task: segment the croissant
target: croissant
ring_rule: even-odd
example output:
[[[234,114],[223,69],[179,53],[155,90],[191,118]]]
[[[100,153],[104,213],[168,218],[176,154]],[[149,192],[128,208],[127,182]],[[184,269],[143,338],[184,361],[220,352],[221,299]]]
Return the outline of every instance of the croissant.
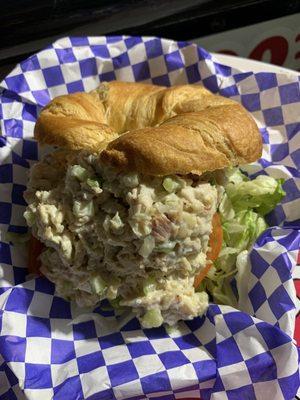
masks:
[[[34,136],[42,144],[49,144],[73,150],[86,149],[94,152],[102,151],[100,156],[102,161],[120,170],[137,171],[145,174],[157,176],[172,174],[187,174],[192,173],[200,175],[204,172],[247,163],[257,160],[261,156],[262,142],[260,133],[255,122],[249,113],[237,102],[211,93],[201,85],[181,85],[168,88],[149,84],[120,82],[102,83],[97,89],[89,93],[78,93],[56,97],[42,111],[36,123]]]

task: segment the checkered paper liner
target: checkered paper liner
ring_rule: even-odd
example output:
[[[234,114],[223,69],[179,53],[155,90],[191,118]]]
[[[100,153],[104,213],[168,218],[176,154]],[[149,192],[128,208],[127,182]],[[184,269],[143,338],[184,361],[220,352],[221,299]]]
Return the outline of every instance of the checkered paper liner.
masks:
[[[250,175],[266,174],[285,179],[284,188],[288,195],[267,218],[271,227],[259,238],[250,254],[247,279],[241,283],[240,311],[227,306],[210,305],[204,317],[180,323],[177,330],[170,332],[163,327],[154,329],[142,330],[137,320],[128,315],[117,318],[112,311],[79,309],[56,295],[54,286],[43,277],[25,282],[27,255],[26,245],[10,245],[3,238],[0,247],[0,399],[153,399],[178,399],[196,397],[205,400],[232,399],[292,399],[299,388],[298,351],[292,339],[295,316],[295,293],[291,276],[300,244],[300,106],[299,77],[279,74],[244,72],[219,64],[208,52],[193,44],[148,37],[115,37],[96,37],[64,38],[19,64],[1,83],[0,107],[2,136],[0,140],[0,224],[2,231],[27,232],[27,227],[22,216],[25,206],[23,195],[27,180],[28,169],[40,156],[36,142],[32,139],[34,124],[41,108],[57,95],[95,89],[100,82],[114,80],[139,81],[167,86],[188,83],[203,83],[210,91],[238,100],[250,111],[258,124],[263,138],[263,158],[246,169]]]

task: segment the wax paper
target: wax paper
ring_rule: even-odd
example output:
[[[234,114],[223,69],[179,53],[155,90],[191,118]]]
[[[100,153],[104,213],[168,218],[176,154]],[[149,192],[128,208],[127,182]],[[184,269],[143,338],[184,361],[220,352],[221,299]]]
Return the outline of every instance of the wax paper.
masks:
[[[2,135],[0,139],[0,222],[1,227],[0,262],[0,399],[163,399],[200,398],[204,400],[233,399],[292,399],[299,388],[298,351],[292,339],[295,320],[295,292],[291,274],[296,262],[300,239],[300,121],[299,77],[285,74],[243,72],[220,64],[205,50],[193,44],[149,37],[79,37],[63,38],[19,64],[1,83],[0,106]],[[22,215],[26,205],[23,196],[29,168],[42,154],[32,137],[34,125],[41,108],[57,95],[95,89],[100,82],[115,80],[138,81],[166,86],[188,83],[201,83],[213,92],[238,100],[251,112],[259,127],[263,138],[263,157],[246,169],[250,176],[265,174],[285,179],[286,197],[267,218],[271,227],[257,240],[249,256],[247,279],[242,280],[239,307],[242,311],[226,306],[210,305],[205,316],[186,322],[181,322],[175,330],[169,331],[165,327],[143,330],[136,319],[129,314],[118,317],[113,312],[99,307],[93,310],[81,309],[59,297],[55,292],[55,286],[44,278],[26,280],[27,244],[12,244],[6,241],[3,232],[25,233],[27,229]]]

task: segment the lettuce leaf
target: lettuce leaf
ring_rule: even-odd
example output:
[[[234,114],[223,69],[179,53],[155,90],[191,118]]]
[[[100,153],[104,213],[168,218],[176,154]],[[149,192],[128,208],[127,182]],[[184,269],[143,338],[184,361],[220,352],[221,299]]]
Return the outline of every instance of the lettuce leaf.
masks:
[[[229,182],[225,187],[226,192],[232,203],[233,207],[236,211],[248,209],[252,209],[261,215],[265,215],[272,211],[285,195],[282,185],[284,181],[282,178],[277,180],[270,176],[260,175],[253,180],[250,180],[246,177],[241,180],[237,180],[237,177],[240,178],[240,173],[235,173]],[[235,182],[231,180],[235,178]]]
[[[264,230],[268,227],[263,217],[257,213],[252,210],[244,210],[236,213],[234,218],[231,220],[225,220],[222,225],[223,229],[223,236],[226,246],[232,247],[240,251],[247,249]]]
[[[216,302],[236,306],[236,299],[231,289],[230,283],[234,275],[242,274],[247,257],[249,250],[255,241],[268,226],[264,218],[265,215],[272,211],[285,195],[282,185],[285,180],[279,179],[277,180],[269,176],[261,175],[251,180],[238,169],[234,168],[225,170],[225,182],[224,186],[225,190],[220,203],[218,211],[221,217],[223,232],[223,242],[222,249],[217,259],[214,263],[213,273],[206,277],[198,290],[207,290]]]

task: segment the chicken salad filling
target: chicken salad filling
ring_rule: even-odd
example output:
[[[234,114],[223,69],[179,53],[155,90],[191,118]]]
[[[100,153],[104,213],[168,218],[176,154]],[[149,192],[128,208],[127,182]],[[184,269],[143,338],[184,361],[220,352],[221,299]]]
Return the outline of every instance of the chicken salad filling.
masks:
[[[208,304],[208,295],[204,291],[196,292],[194,286],[194,276],[206,266],[206,256],[211,228],[211,220],[217,209],[222,192],[221,188],[195,177],[170,176],[166,177],[148,177],[131,173],[118,173],[99,162],[99,156],[79,153],[64,172],[55,173],[51,154],[33,167],[25,197],[28,203],[25,217],[35,237],[45,244],[46,248],[41,255],[42,273],[56,284],[58,294],[83,306],[92,306],[105,298],[118,305],[131,307],[144,327],[158,326],[165,322],[171,325],[182,319],[191,319],[205,311]],[[50,186],[48,176],[52,178]]]
[[[237,305],[237,296],[232,287],[233,277],[238,281],[246,269],[248,251],[256,239],[267,227],[264,216],[272,210],[285,194],[282,188],[283,181],[267,176],[259,176],[251,180],[237,168],[221,170],[199,176],[182,176],[152,177],[134,173],[117,172],[99,161],[99,155],[82,152],[72,154],[67,163],[60,162],[64,156],[56,152],[47,156],[32,168],[28,186],[25,196],[28,206],[24,215],[33,235],[46,246],[41,255],[41,272],[50,280],[55,283],[58,294],[69,300],[76,301],[79,306],[94,306],[104,299],[108,299],[114,308],[130,307],[145,328],[157,327],[164,323],[174,325],[179,320],[190,320],[206,311],[209,299],[221,304]],[[219,226],[214,230],[214,221],[218,221]]]

